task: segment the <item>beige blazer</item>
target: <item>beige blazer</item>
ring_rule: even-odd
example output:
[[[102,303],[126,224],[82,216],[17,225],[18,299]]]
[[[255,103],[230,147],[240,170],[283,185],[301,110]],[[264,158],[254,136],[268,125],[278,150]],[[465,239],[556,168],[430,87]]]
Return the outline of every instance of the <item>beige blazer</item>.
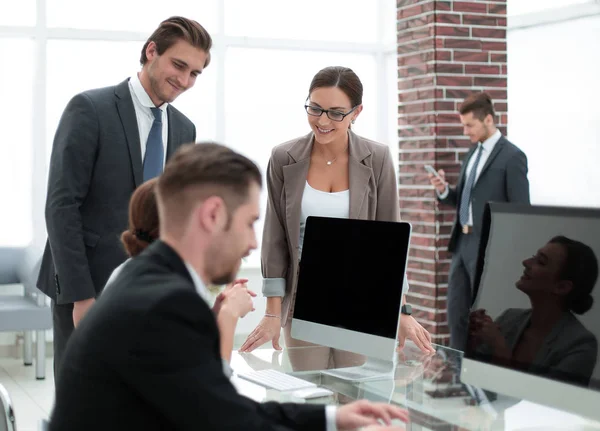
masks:
[[[261,250],[261,262],[264,297],[283,296],[281,321],[283,327],[287,323],[291,302],[295,292],[297,279],[299,236],[302,198],[307,178],[314,136],[312,132],[307,135],[281,144],[273,149],[267,170],[267,180],[268,198]],[[349,130],[349,189],[350,199],[349,218],[388,221],[399,221],[398,191],[394,166],[388,146],[361,137]]]

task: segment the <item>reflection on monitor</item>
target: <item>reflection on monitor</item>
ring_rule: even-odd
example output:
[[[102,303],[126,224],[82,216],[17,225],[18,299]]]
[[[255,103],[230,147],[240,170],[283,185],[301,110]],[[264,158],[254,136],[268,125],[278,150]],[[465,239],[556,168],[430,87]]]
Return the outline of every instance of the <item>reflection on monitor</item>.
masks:
[[[553,406],[592,417],[599,417],[600,393],[600,367],[598,363],[598,341],[600,337],[600,291],[598,279],[598,260],[600,256],[600,210],[559,207],[545,207],[491,203],[486,210],[475,283],[476,297],[470,314],[468,340],[461,378],[463,382],[507,395]]]
[[[350,367],[328,372],[339,377],[354,380],[380,376],[383,369],[389,374],[394,370],[396,339],[399,321],[403,285],[411,231],[409,223],[342,219],[321,217],[308,217],[304,239],[291,331],[293,338],[367,356],[367,361],[362,367]]]

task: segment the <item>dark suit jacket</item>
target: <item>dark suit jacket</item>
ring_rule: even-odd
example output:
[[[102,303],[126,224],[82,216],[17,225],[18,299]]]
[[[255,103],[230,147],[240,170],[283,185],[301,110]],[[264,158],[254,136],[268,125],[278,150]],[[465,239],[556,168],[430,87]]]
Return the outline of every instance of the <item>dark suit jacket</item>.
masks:
[[[473,223],[474,235],[480,236],[484,210],[487,202],[514,202],[530,204],[529,182],[527,176],[528,170],[526,154],[502,136],[495,146],[484,166],[472,190],[471,201],[473,216]],[[478,147],[474,146],[467,154],[461,168],[458,182],[455,188],[449,187],[449,195],[444,199],[440,199],[442,203],[456,207],[456,218],[453,228],[448,248],[449,252],[455,252],[461,229],[458,216],[459,205],[466,179],[466,169],[469,161]]]
[[[546,338],[529,367],[531,371],[540,373],[546,376],[579,383],[587,386],[595,368],[598,354],[598,343],[596,338],[571,312],[565,312],[561,320],[557,322]],[[513,351],[523,332],[528,326],[531,316],[531,309],[508,309],[499,316],[496,321],[507,342],[509,348]]]
[[[135,111],[127,79],[116,86],[92,90],[76,95],[68,104],[62,116],[55,136],[50,164],[45,215],[48,237],[37,285],[40,290],[60,304],[69,303],[95,297],[101,291],[113,269],[127,258],[119,239],[120,235],[128,226],[128,205],[131,194],[143,181],[141,146]],[[170,105],[167,109],[169,124],[168,128],[167,159],[182,144],[195,142],[195,126],[182,114]]]
[[[223,372],[219,348],[219,334],[214,314],[197,292],[185,264],[175,251],[163,242],[157,241],[125,266],[110,288],[103,293],[72,335],[63,359],[56,388],[56,400],[49,430],[117,431],[122,430],[244,430],[324,430],[326,425],[325,406],[269,403],[258,403],[239,395]]]

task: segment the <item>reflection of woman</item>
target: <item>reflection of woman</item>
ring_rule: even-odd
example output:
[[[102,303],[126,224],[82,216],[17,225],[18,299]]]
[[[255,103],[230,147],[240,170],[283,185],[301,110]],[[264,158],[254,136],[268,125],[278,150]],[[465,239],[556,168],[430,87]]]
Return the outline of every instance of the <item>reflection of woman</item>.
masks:
[[[263,294],[267,297],[267,314],[242,346],[242,351],[250,351],[272,339],[274,348],[279,348],[278,342],[281,326],[288,347],[306,344],[291,338],[289,324],[293,310],[299,257],[301,252],[305,222],[308,216],[316,216],[391,221],[397,221],[399,217],[397,187],[393,163],[387,147],[354,134],[350,129],[362,110],[362,85],[356,74],[350,69],[342,67],[327,67],[316,74],[311,83],[305,106],[311,133],[278,146],[273,151],[268,165],[267,180],[269,198],[267,208],[262,247]],[[411,339],[424,350],[431,350],[429,334],[410,315],[402,316],[400,334]]]
[[[578,382],[587,385],[595,367],[598,347],[596,338],[573,314],[584,314],[593,306],[591,293],[598,279],[598,261],[592,249],[583,243],[561,236],[554,238],[534,255],[523,262],[524,269],[522,277],[516,283],[517,288],[530,297],[531,309],[508,309],[493,322],[483,309],[471,313],[470,336],[478,351],[491,354],[493,359],[554,377]]]

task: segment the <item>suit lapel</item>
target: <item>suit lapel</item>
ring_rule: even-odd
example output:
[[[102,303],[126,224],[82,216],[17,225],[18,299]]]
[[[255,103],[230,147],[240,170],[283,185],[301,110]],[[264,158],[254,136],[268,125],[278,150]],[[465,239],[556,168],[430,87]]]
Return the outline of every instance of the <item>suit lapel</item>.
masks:
[[[179,131],[180,129],[176,123],[175,125],[175,119],[174,114],[170,105],[167,106],[168,130],[168,139],[166,151],[167,151],[166,155],[167,161],[171,157],[176,148],[175,147],[175,142],[180,142],[178,130]]]
[[[349,219],[360,219],[361,210],[369,190],[369,182],[372,172],[372,168],[364,164],[363,161],[372,154],[367,145],[356,135],[349,130],[349,180],[350,198]]]
[[[126,139],[129,151],[132,170],[134,175],[134,179],[136,187],[142,183],[143,179],[143,174],[141,148],[139,133],[135,111],[127,79],[115,87],[116,102],[117,108],[125,134]]]
[[[481,178],[497,156],[502,150],[504,146],[504,137],[501,137],[496,144],[487,160],[482,169],[479,176],[478,175],[477,180],[474,185],[475,186],[479,180]]]
[[[289,236],[290,245],[293,253],[297,252],[299,245],[299,234],[301,210],[301,204],[310,163],[310,157],[314,134],[310,133],[300,140],[292,147],[288,150],[288,154],[295,162],[283,167],[285,202],[286,202],[285,213]]]

